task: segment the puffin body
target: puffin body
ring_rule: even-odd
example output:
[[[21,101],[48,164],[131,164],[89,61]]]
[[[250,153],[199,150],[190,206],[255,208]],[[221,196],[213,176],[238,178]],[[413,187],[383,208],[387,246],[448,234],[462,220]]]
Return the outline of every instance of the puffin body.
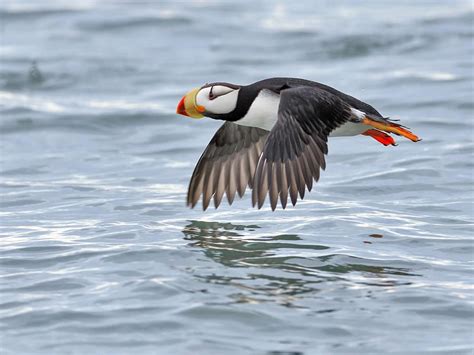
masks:
[[[193,209],[202,194],[203,210],[207,209],[212,198],[217,209],[225,192],[230,205],[237,194],[242,197],[248,185],[252,190],[252,204],[261,208],[268,193],[272,210],[276,208],[279,199],[284,210],[289,196],[294,206],[299,196],[303,200],[306,188],[311,191],[314,180],[319,181],[320,169],[325,169],[325,156],[328,152],[327,137],[363,135],[370,136],[384,145],[397,145],[389,133],[403,136],[415,142],[420,140],[405,127],[385,118],[370,105],[326,85],[308,80],[292,78],[270,78],[245,86],[221,82],[207,84],[191,91],[182,98],[177,107],[177,113],[194,118],[210,117],[225,122],[216,133],[205,150],[195,168],[188,189],[187,204]]]

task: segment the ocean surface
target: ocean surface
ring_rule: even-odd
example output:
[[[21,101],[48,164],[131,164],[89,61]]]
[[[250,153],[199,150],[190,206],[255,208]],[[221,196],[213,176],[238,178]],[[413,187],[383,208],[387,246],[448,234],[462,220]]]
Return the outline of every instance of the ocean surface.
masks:
[[[473,354],[474,345],[473,243],[474,159],[474,64],[474,15],[471,1],[307,1],[3,1],[0,6],[0,218],[0,353],[7,354],[257,354],[278,355],[400,353]],[[268,202],[262,210],[252,209],[249,193],[231,207],[225,203],[217,210],[188,209],[185,205],[186,186],[199,156],[221,123],[210,119],[194,120],[174,114],[179,98],[190,89],[215,80],[243,84],[274,76],[300,77],[322,82],[370,103],[385,115],[400,120],[424,140],[416,144],[398,137],[399,147],[384,147],[368,137],[331,138],[326,170],[312,192],[294,207],[271,212]]]

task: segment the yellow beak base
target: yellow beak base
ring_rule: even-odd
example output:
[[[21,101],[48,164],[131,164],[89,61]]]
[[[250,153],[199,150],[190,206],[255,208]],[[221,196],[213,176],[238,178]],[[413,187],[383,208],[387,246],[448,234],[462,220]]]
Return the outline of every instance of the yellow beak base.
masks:
[[[199,119],[203,118],[205,116],[201,113],[205,112],[205,108],[203,106],[197,105],[196,100],[196,96],[200,89],[201,88],[195,88],[186,94],[180,101],[177,108],[176,112],[178,113],[192,118]]]

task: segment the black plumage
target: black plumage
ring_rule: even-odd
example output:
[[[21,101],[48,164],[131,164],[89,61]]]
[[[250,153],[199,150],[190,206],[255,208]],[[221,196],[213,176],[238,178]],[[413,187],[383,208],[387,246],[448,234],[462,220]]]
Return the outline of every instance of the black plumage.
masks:
[[[271,208],[275,210],[279,196],[283,208],[286,207],[288,191],[289,190],[292,203],[295,206],[298,193],[303,199],[306,187],[311,191],[313,179],[318,181],[320,168],[325,169],[324,154],[327,154],[327,137],[331,131],[348,121],[351,117],[351,110],[349,105],[333,94],[315,87],[297,87],[282,91],[280,95],[280,103],[277,122],[268,136],[254,176],[254,186],[252,194],[253,204],[261,208],[269,191]]]

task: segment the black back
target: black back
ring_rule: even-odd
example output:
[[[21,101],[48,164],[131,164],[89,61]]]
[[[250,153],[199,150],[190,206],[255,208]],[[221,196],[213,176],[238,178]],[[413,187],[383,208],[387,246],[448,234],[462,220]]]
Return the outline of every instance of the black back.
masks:
[[[262,80],[246,86],[240,86],[237,104],[235,109],[229,113],[225,114],[205,114],[211,118],[229,121],[237,121],[246,115],[253,102],[261,90],[266,89],[279,94],[282,90],[304,86],[309,87],[316,87],[335,95],[353,107],[361,111],[380,117],[383,117],[377,110],[370,105],[355,98],[339,91],[329,86],[316,82],[308,80],[296,78],[291,78],[280,77],[276,78],[271,78]],[[211,86],[217,84],[224,85],[235,88],[236,84],[220,83],[207,84],[203,87]]]

